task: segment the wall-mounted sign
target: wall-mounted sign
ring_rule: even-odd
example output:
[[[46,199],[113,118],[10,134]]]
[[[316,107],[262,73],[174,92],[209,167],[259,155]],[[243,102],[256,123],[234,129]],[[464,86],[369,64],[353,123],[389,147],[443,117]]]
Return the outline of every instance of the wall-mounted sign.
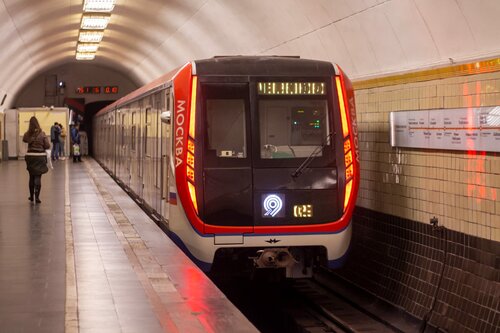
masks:
[[[81,87],[77,87],[75,92],[77,93],[75,94],[99,94],[103,93],[106,94],[117,94],[119,90],[117,86],[102,86],[104,87],[98,86],[85,86]]]
[[[391,146],[396,147],[405,147],[435,149],[443,149],[477,151],[500,152],[500,106],[492,107],[451,109],[390,112]]]

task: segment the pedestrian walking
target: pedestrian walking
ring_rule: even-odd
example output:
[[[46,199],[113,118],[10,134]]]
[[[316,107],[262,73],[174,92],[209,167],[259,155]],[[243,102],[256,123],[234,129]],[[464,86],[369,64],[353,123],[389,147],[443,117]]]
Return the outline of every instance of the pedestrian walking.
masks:
[[[45,150],[51,148],[45,133],[41,129],[37,118],[34,116],[30,118],[28,131],[23,136],[23,142],[28,143],[28,148],[25,157],[28,173],[29,171],[29,190],[30,194],[29,199],[32,202],[41,203],[40,197],[41,189],[41,175],[48,172],[47,161],[47,155]]]

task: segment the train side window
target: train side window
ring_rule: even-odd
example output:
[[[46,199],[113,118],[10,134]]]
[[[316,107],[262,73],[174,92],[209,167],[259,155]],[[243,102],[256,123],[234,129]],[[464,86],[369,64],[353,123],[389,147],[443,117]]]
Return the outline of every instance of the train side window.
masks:
[[[170,111],[172,110],[171,105],[171,97],[172,93],[170,89],[168,91],[167,89],[166,98],[166,111]]]
[[[228,158],[246,158],[246,136],[245,113],[245,101],[242,99],[207,99],[206,103],[207,117],[208,150],[215,150],[217,157]]]

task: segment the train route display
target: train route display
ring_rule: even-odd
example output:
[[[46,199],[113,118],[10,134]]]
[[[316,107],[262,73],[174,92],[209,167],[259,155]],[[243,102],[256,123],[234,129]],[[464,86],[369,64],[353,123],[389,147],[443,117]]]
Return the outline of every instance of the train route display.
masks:
[[[500,106],[491,107],[449,109],[390,112],[391,146],[396,147],[402,147],[475,151],[500,152]]]

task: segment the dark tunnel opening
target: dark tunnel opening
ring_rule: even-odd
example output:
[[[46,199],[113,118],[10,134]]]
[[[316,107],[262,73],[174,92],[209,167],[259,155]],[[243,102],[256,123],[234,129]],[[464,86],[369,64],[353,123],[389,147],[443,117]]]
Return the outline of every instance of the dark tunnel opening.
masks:
[[[108,105],[114,102],[113,100],[108,100],[106,101],[102,101],[92,102],[85,105],[85,116],[80,130],[86,131],[88,138],[88,147],[90,156],[94,156],[93,151],[93,135],[92,131],[94,115],[99,111]]]

